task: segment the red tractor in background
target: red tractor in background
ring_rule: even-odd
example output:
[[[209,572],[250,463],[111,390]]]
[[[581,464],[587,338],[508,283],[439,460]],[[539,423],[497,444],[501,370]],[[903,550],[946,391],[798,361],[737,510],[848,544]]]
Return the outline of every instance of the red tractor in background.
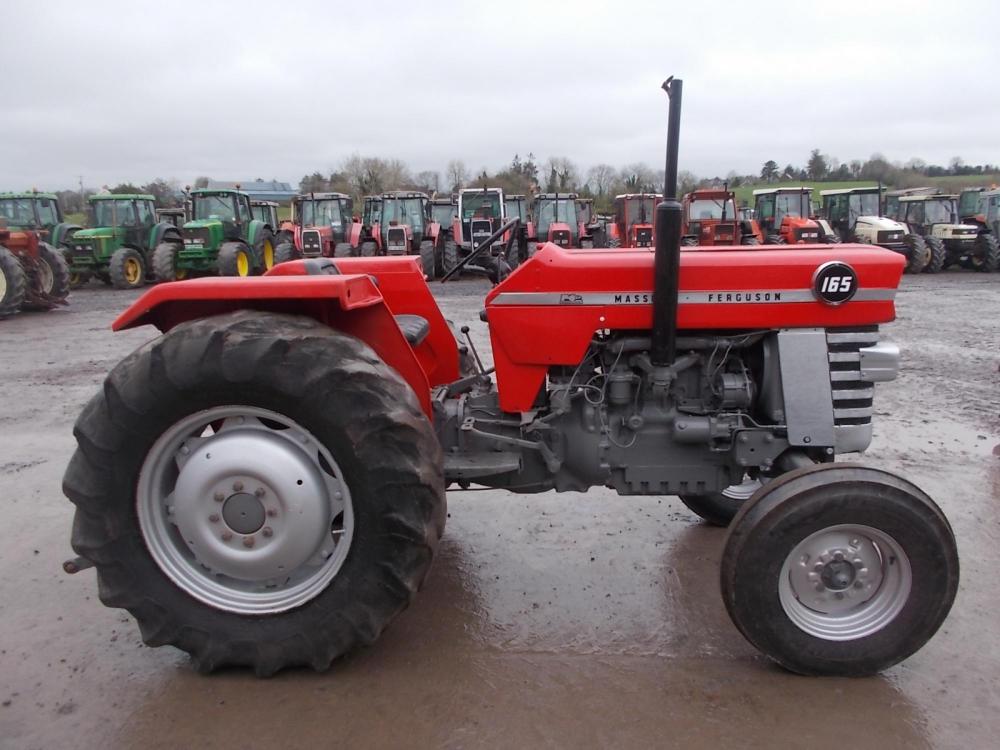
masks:
[[[662,195],[649,193],[623,194],[615,197],[614,205],[615,209],[612,236],[609,241],[610,247],[639,248],[653,248],[653,219],[656,205],[662,200]]]
[[[370,223],[361,225],[371,228],[363,231],[359,254],[364,257],[410,255],[419,255],[425,275],[431,279],[439,275],[444,249],[445,237],[439,224],[433,220],[430,209],[430,198],[424,193],[413,191],[388,191],[370,201],[366,198],[365,212]]]
[[[154,287],[114,321],[115,331],[151,324],[164,333],[118,363],[83,410],[73,429],[78,442],[62,488],[76,508],[68,573],[95,566],[101,601],[130,611],[146,644],[186,650],[201,671],[244,665],[265,676],[287,667],[329,668],[334,659],[373,641],[413,599],[428,573],[448,518],[446,489],[479,487],[527,494],[606,487],[621,495],[676,496],[707,521],[731,526],[721,554],[721,597],[734,624],[751,644],[792,672],[856,677],[881,672],[922,648],[945,621],[960,583],[957,546],[946,516],[927,494],[899,475],[853,462],[834,462],[837,454],[862,452],[871,442],[875,384],[896,378],[900,351],[877,328],[895,319],[894,300],[906,259],[883,248],[849,244],[680,253],[682,207],[676,196],[681,86],[671,78],[664,199],[655,209],[655,250],[579,251],[548,242],[510,274],[501,261],[482,314],[491,341],[492,367],[467,354],[426,284],[416,257],[318,258],[279,264],[261,278],[200,278]],[[499,227],[442,280],[483,257],[504,261],[517,219]],[[601,523],[629,528],[609,502]],[[382,215],[391,233],[397,210],[388,199]],[[507,248],[494,255],[495,241],[507,235]],[[753,484],[753,493],[726,493]]]
[[[782,187],[753,190],[755,201],[754,211],[759,228],[758,241],[765,245],[815,243],[834,243],[838,240],[825,233],[819,223],[812,218],[814,212],[811,199],[812,189],[808,187]]]
[[[604,248],[608,247],[609,238],[606,227],[606,222],[602,222],[594,211],[594,198],[577,198],[579,220],[582,227],[581,232],[581,247]]]
[[[722,189],[697,189],[685,195],[682,202],[683,209],[682,246],[752,245],[760,244],[760,231],[755,222],[745,222],[741,220],[736,208],[735,195],[727,186]]]
[[[444,238],[440,270],[446,273],[456,267],[462,258],[466,257],[484,241],[492,235],[506,220],[506,203],[503,191],[499,188],[484,187],[459,190],[457,203],[452,219],[448,236]],[[499,242],[505,242],[507,238],[502,238]]]
[[[70,288],[70,271],[63,254],[47,243],[42,241],[38,232],[26,229],[18,230],[7,229],[6,218],[0,217],[0,318],[4,318],[23,310],[47,310],[66,303]]]
[[[275,262],[279,263],[303,257],[346,257],[359,254],[362,237],[362,224],[353,218],[353,199],[345,194],[333,192],[313,192],[297,196],[292,202],[292,221],[281,224],[280,240],[275,249]]]
[[[532,222],[527,225],[527,257],[531,257],[540,243],[551,242],[563,248],[594,248],[596,242],[601,242],[601,238],[594,236],[591,232],[594,225],[588,226],[581,215],[578,196],[574,193],[543,193],[535,196],[532,202],[531,213]]]

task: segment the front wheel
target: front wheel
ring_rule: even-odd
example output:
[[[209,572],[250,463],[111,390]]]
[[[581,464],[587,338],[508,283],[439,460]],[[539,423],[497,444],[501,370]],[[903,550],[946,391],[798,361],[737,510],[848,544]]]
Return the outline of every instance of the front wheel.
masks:
[[[274,251],[274,262],[276,265],[300,258],[300,256],[293,242],[283,242],[276,247]]]
[[[930,250],[922,236],[911,234],[904,237],[904,242],[907,249],[907,263],[905,267],[905,272],[911,274],[921,273],[927,266],[930,262],[931,258]]]
[[[1000,267],[1000,246],[996,237],[990,234],[980,234],[976,240],[974,253],[971,257],[971,264],[973,269],[982,272],[996,272]]]
[[[342,258],[351,257],[353,254],[353,248],[349,242],[337,242],[334,247],[333,254],[334,258]]]
[[[264,231],[262,235],[255,243],[255,254],[257,262],[256,269],[263,273],[271,269],[276,264],[275,256],[275,247],[273,235],[268,231]]]
[[[740,244],[746,246],[759,246],[760,243],[757,237],[751,234],[747,235],[742,235]]]
[[[0,245],[0,319],[19,312],[26,296],[28,279],[20,260],[4,246]]]
[[[377,251],[377,247],[375,241],[366,241],[360,244],[360,253],[361,257],[374,257]]]
[[[770,234],[765,237],[764,244],[769,245],[783,245],[787,244],[785,240],[781,235],[775,234]]]
[[[146,263],[141,253],[136,249],[127,247],[121,247],[113,253],[109,263],[108,271],[113,287],[117,289],[133,289],[142,287],[145,283],[146,269]]]
[[[947,258],[947,252],[945,247],[943,241],[935,237],[926,237],[925,240],[928,250],[928,262],[922,272],[934,274],[938,273],[944,268]]]
[[[153,275],[156,281],[161,282],[175,281],[184,279],[187,275],[186,269],[178,268],[177,255],[179,248],[178,243],[170,242],[163,242],[156,246],[152,256]]]
[[[419,246],[419,252],[423,273],[427,279],[432,280],[435,278],[435,254],[434,243],[429,240],[422,240]]]
[[[790,671],[811,675],[862,676],[878,673],[910,656],[933,636],[949,612],[957,590],[959,571],[956,542],[949,524],[936,504],[916,486],[888,472],[851,464],[826,464],[789,472],[761,488],[733,520],[724,550],[721,571],[722,598],[734,623],[753,645]]]
[[[336,656],[375,640],[392,618],[410,604],[426,575],[444,527],[446,512],[441,452],[433,431],[409,386],[362,341],[300,316],[243,311],[184,323],[135,352],[116,367],[75,424],[79,444],[64,477],[64,491],[77,507],[71,539],[77,553],[96,564],[101,602],[126,609],[137,619],[144,642],[151,646],[172,645],[187,652],[203,672],[227,665],[250,666],[261,676],[298,664],[325,670]]]
[[[239,242],[224,242],[218,252],[217,261],[219,276],[231,276],[246,277],[250,275],[253,269],[251,254],[247,246]]]

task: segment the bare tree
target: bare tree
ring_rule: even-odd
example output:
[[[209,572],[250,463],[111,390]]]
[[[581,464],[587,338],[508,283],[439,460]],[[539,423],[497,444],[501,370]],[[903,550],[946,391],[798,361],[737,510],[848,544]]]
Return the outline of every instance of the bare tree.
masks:
[[[592,167],[588,170],[586,183],[597,196],[602,196],[610,193],[611,189],[615,182],[617,177],[616,170],[611,165],[605,164],[599,164]]]
[[[544,171],[548,176],[546,189],[550,191],[559,191],[563,192],[575,190],[579,182],[579,173],[574,163],[566,157],[549,157]]]
[[[447,180],[452,191],[457,191],[466,185],[469,180],[469,175],[466,167],[463,161],[459,160],[449,160],[446,170]]]
[[[426,170],[418,173],[414,176],[413,184],[416,189],[429,193],[436,193],[440,191],[440,175],[437,171]]]

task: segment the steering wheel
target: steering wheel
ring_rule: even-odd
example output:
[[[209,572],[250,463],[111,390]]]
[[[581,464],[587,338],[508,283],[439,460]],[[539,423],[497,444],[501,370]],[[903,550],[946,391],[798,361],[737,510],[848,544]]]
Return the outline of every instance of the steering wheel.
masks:
[[[475,258],[482,254],[484,250],[490,248],[491,244],[505,232],[516,227],[520,224],[520,217],[515,217],[502,226],[486,239],[467,256],[443,276],[440,280],[443,283],[459,272],[471,262]],[[506,257],[509,252],[514,239],[514,232],[512,230],[500,256],[506,266]],[[498,278],[495,284],[502,280],[499,277],[500,273],[498,267]]]

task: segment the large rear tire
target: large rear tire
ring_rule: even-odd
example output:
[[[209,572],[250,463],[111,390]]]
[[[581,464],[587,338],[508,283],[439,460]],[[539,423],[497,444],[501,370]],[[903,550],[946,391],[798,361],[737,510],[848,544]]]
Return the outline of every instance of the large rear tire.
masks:
[[[360,253],[361,257],[374,257],[377,252],[377,247],[375,241],[366,241],[360,244]]]
[[[0,318],[4,318],[19,312],[26,296],[27,290],[27,275],[18,258],[5,247],[0,244]]]
[[[419,246],[419,252],[423,273],[429,281],[435,279],[435,256],[434,243],[430,240],[422,240]]]
[[[442,263],[445,274],[449,272],[459,263],[458,251],[458,247],[454,240],[448,239],[444,244]]]
[[[252,274],[254,266],[253,257],[249,248],[243,242],[224,242],[218,251],[217,262],[219,275],[226,276],[248,277]]]
[[[880,672],[913,654],[939,629],[950,609],[958,587],[959,565],[954,535],[941,510],[919,488],[888,472],[851,464],[828,464],[792,471],[763,486],[743,507],[732,523],[723,554],[721,577],[723,600],[734,623],[752,644],[790,671],[811,675],[864,676]]]
[[[785,240],[781,235],[777,234],[770,234],[765,236],[764,244],[769,245],[783,245],[787,244]]]
[[[68,298],[71,287],[71,278],[70,269],[65,257],[61,252],[51,245],[42,241],[39,245],[39,253],[38,260],[40,268],[40,276],[42,280],[42,291],[52,299],[64,301]]]
[[[284,242],[276,247],[274,251],[274,264],[276,265],[297,259],[301,256],[292,242]]]
[[[944,267],[947,256],[947,252],[942,241],[934,237],[925,237],[924,240],[929,251],[929,260],[922,272],[934,274],[939,273]]]
[[[1000,267],[1000,246],[996,237],[990,234],[981,233],[976,240],[975,252],[971,257],[971,264],[973,269],[982,272],[996,272]]]
[[[340,242],[335,244],[333,254],[335,258],[342,258],[351,257],[353,254],[353,248],[349,242]]]
[[[113,253],[108,266],[108,271],[113,287],[117,289],[133,289],[142,287],[145,283],[146,269],[145,259],[138,250],[128,247],[121,247]]]
[[[186,269],[178,269],[177,264],[177,256],[179,244],[171,242],[161,242],[155,249],[152,256],[153,275],[157,282],[167,282],[185,279],[187,275]]]
[[[923,237],[915,234],[909,234],[904,239],[907,249],[907,263],[904,269],[906,273],[912,274],[921,273],[931,261],[931,253]]]
[[[255,266],[257,271],[264,273],[272,268],[276,264],[275,251],[275,246],[273,234],[265,228],[261,231],[261,235],[256,239],[254,249],[256,262]]]
[[[147,646],[172,645],[189,653],[199,671],[230,665],[249,666],[262,676],[300,664],[324,671],[332,660],[359,645],[373,642],[394,616],[410,604],[426,575],[445,524],[446,508],[440,446],[410,387],[362,341],[300,316],[242,311],[181,324],[128,356],[109,375],[102,390],[87,404],[74,429],[79,444],[64,477],[64,492],[76,506],[71,543],[78,554],[96,564],[100,599],[106,606],[125,608],[135,617]]]

